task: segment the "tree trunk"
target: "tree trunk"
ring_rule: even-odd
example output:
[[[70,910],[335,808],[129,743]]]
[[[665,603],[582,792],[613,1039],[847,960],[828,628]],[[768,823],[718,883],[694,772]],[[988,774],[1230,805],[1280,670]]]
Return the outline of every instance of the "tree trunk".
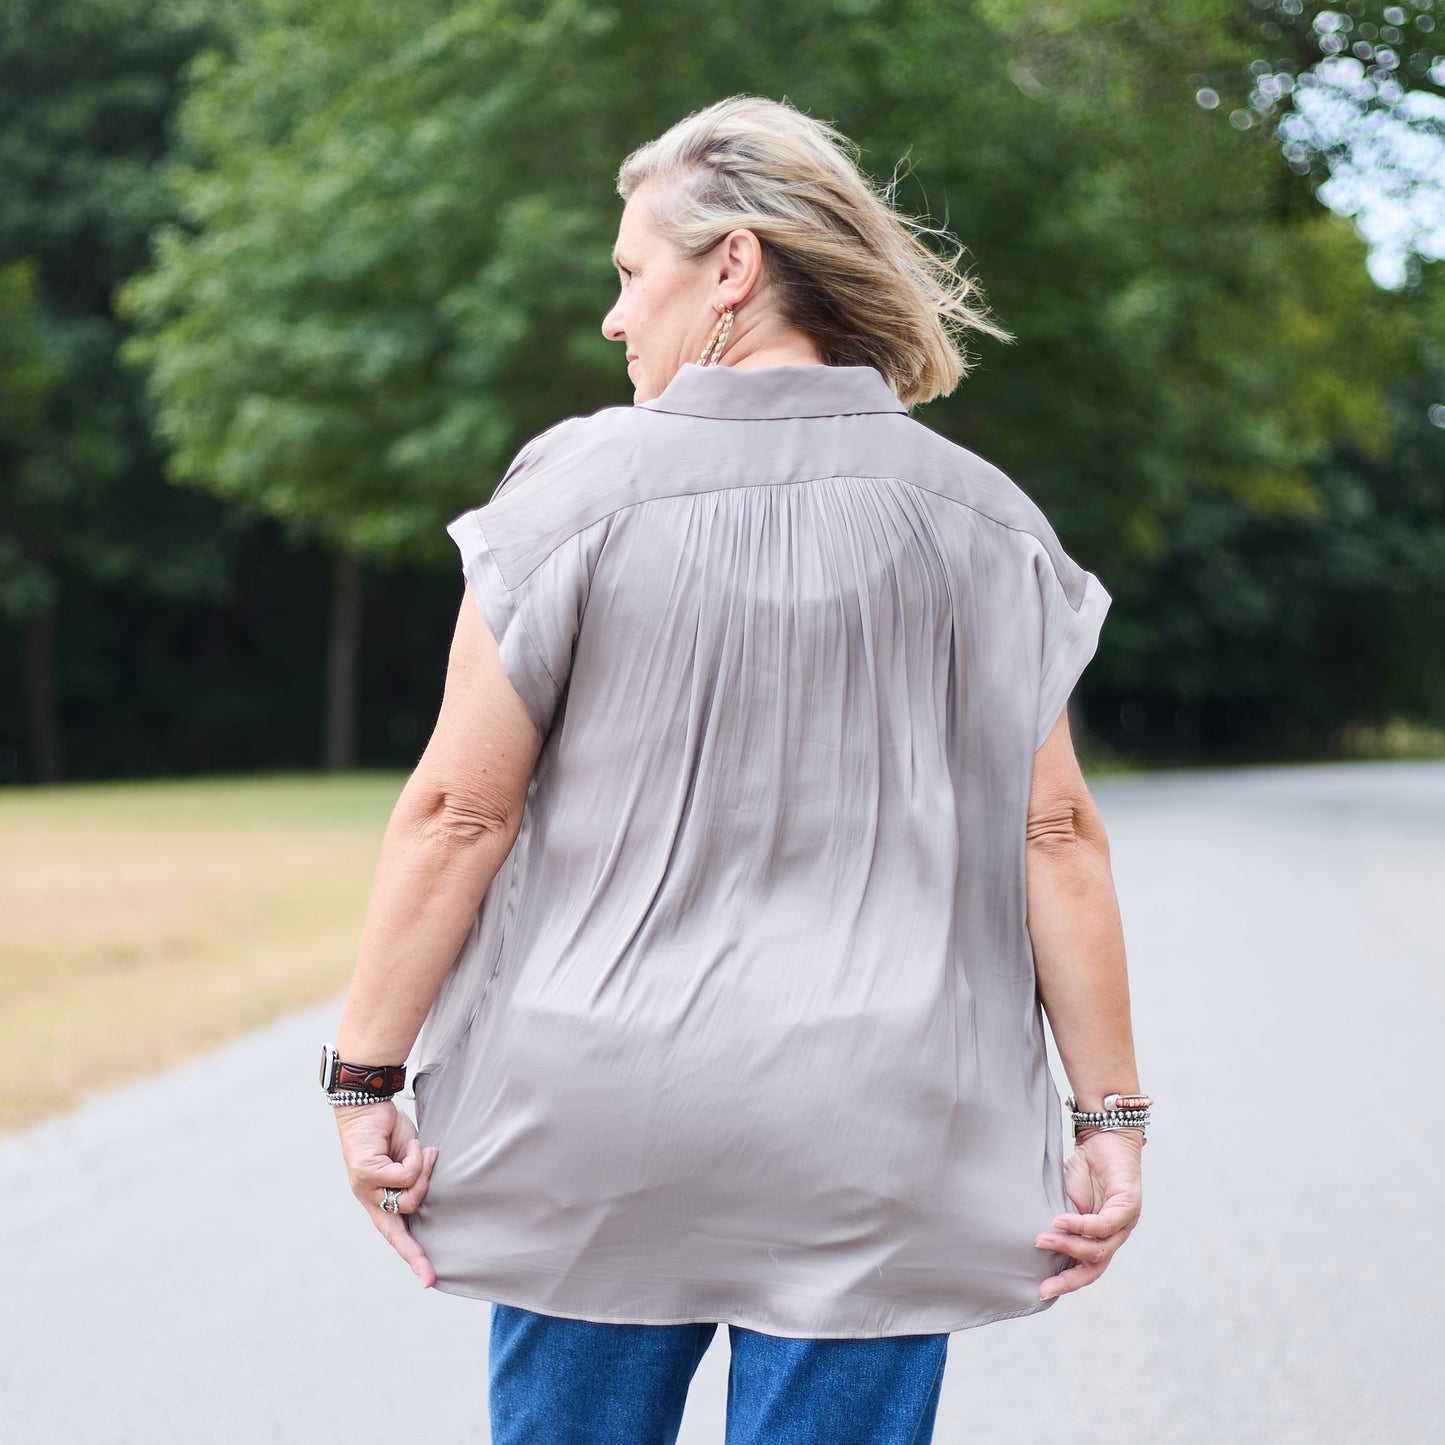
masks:
[[[349,768],[356,763],[362,595],[361,567],[357,557],[338,551],[333,563],[327,650],[323,766],[331,771]]]
[[[60,782],[64,776],[63,751],[56,696],[54,672],[55,610],[48,608],[32,617],[24,626],[22,633],[22,671],[34,774],[38,783]]]

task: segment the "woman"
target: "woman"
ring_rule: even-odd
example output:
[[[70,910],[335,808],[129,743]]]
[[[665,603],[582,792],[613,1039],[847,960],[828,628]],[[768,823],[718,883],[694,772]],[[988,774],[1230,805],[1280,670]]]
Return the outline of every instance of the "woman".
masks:
[[[949,1331],[1036,1311],[1099,1277],[1138,1219],[1145,1102],[1106,1108],[1137,1093],[1122,942],[1103,832],[1074,758],[1064,705],[1095,644],[1108,595],[1065,555],[1041,513],[995,468],[909,419],[905,407],[952,389],[965,370],[957,342],[969,329],[996,333],[954,265],[938,258],[862,177],[837,134],[782,104],[739,97],[686,119],[622,166],[617,300],[602,329],[624,347],[636,404],[561,423],[523,449],[490,504],[452,523],[467,579],[437,728],[390,821],[346,1015],[324,1068],[354,1193],[424,1284],[493,1301],[491,1403],[494,1441],[672,1441],[695,1365],[720,1321],[732,1329],[728,1441],[920,1442],[930,1438]],[[1066,1164],[1040,1023],[1043,1001],[1084,1125]],[[409,1055],[421,1136],[391,1102]]]

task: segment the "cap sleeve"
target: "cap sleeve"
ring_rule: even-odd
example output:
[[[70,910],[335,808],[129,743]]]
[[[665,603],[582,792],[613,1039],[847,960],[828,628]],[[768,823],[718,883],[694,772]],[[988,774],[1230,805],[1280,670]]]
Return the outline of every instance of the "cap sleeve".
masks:
[[[1065,556],[1051,557],[1047,550],[1040,550],[1034,561],[1041,598],[1042,631],[1040,684],[1035,749],[1042,745],[1055,725],[1084,670],[1096,651],[1100,630],[1112,598],[1095,577],[1080,568]]]
[[[568,428],[566,422],[535,438],[515,457],[487,505],[456,517],[446,529],[459,550],[463,572],[477,607],[498,645],[502,666],[536,726],[545,735],[550,729],[569,678],[598,539],[560,515],[555,486],[547,474],[548,446]]]

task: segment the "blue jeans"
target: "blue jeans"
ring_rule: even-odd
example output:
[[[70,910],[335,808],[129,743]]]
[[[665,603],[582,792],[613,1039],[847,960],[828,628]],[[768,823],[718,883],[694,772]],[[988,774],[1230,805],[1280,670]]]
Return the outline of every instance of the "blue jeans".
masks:
[[[489,1402],[493,1445],[674,1445],[690,1381],[717,1328],[715,1324],[637,1325],[598,1323],[547,1316],[505,1305],[492,1305]],[[726,1445],[927,1445],[932,1438],[948,1342],[948,1334],[836,1340],[783,1339],[730,1324],[731,1360],[728,1383]]]

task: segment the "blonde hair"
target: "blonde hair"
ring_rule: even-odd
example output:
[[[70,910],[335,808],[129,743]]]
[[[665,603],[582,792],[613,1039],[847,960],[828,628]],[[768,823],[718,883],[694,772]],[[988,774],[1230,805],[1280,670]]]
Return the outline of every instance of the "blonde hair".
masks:
[[[653,221],[689,258],[704,255],[734,229],[751,229],[762,242],[766,268],[785,321],[811,338],[828,364],[874,366],[907,406],[952,392],[973,364],[963,344],[971,331],[1009,341],[1014,338],[987,315],[977,284],[960,269],[965,249],[946,232],[900,214],[893,205],[893,187],[878,187],[859,171],[857,148],[836,130],[782,102],[737,95],[695,113],[629,155],[619,171],[617,190],[625,202],[644,182],[660,183]],[[945,242],[947,255],[926,245],[925,237]]]

